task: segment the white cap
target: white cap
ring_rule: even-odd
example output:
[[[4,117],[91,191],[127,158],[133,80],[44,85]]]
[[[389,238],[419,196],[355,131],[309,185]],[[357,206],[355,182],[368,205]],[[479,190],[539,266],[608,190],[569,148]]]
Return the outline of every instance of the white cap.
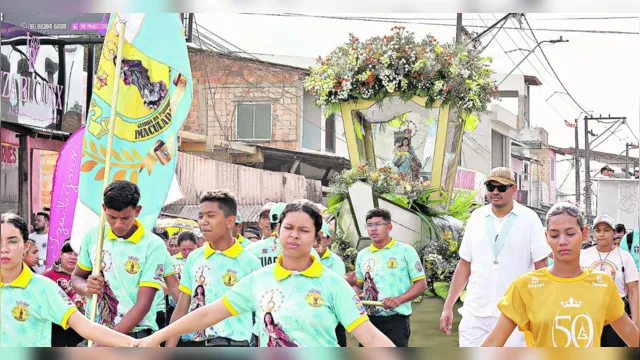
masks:
[[[597,216],[594,221],[593,228],[594,228],[599,224],[603,223],[607,224],[613,229],[615,229],[615,223],[614,219],[610,216],[606,214],[602,214],[602,215]]]

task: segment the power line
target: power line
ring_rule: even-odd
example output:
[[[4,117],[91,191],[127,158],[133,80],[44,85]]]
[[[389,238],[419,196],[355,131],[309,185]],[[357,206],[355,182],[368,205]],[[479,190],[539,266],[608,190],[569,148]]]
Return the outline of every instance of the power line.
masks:
[[[456,27],[456,24],[420,22],[414,21],[394,20],[372,19],[368,18],[348,17],[314,15],[291,13],[280,14],[268,13],[240,13],[243,15],[254,15],[280,17],[300,17],[313,18],[328,19],[352,21],[374,22],[400,24],[410,24],[432,26],[439,26]],[[638,32],[610,30],[571,29],[561,29],[537,28],[536,31],[564,32],[606,34],[629,35],[640,35]],[[486,29],[490,27],[485,24],[485,26],[475,25],[465,25],[466,28],[471,28],[473,27]],[[504,27],[505,29],[519,29],[511,27]],[[480,20],[484,20],[481,17]]]
[[[551,64],[542,47],[539,47],[542,54],[554,75],[566,93],[583,112],[587,114],[590,112],[586,110],[575,100],[575,99],[568,90],[557,74],[557,73]],[[537,44],[538,43],[539,43],[537,38],[534,32],[529,23],[528,19],[524,15],[523,17],[533,37]]]

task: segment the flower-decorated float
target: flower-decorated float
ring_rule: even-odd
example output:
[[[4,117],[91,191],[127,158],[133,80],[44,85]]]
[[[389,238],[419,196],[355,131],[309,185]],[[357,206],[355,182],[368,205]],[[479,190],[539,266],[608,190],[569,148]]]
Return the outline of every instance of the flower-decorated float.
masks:
[[[365,221],[365,212],[377,206],[391,211],[393,222],[392,236],[398,241],[413,244],[424,260],[430,290],[445,296],[458,259],[457,252],[463,231],[463,225],[475,203],[475,194],[456,195],[453,190],[464,131],[473,131],[479,123],[479,114],[485,112],[490,101],[497,96],[496,84],[491,78],[490,58],[482,57],[480,51],[462,43],[440,43],[430,35],[419,41],[402,27],[394,27],[390,35],[361,41],[352,34],[348,42],[334,49],[328,57],[319,59],[304,83],[306,89],[318,97],[317,105],[323,108],[326,116],[341,115],[352,168],[336,175],[331,183],[331,194],[327,210],[335,219],[333,250],[345,260],[348,270],[352,270],[357,251],[369,245]]]

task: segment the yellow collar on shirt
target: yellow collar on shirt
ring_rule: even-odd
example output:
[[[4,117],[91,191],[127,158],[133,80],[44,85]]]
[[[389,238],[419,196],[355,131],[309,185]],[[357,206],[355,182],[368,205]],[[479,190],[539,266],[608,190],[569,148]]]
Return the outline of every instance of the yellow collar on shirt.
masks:
[[[216,252],[220,252],[224,255],[231,258],[237,258],[240,254],[243,249],[242,247],[237,240],[235,240],[233,245],[226,250],[222,251],[216,250],[211,248],[209,243],[208,242],[205,244],[205,248],[204,253],[205,258],[208,258]]]
[[[136,244],[140,243],[139,242],[142,238],[144,234],[144,228],[142,224],[136,219],[135,222],[136,227],[137,225],[137,230],[127,239],[123,239],[123,240],[132,242],[132,243]],[[109,226],[108,230],[107,239],[111,240],[115,240],[120,239],[115,233],[114,234],[112,230]]]
[[[325,253],[320,257],[323,259],[325,259],[330,257],[331,253],[332,252],[328,249],[326,249]]]
[[[311,278],[317,278],[321,276],[322,270],[322,265],[314,256],[310,256],[310,259],[313,261],[310,267],[299,273],[305,276]],[[290,276],[293,272],[286,269],[282,267],[282,255],[278,257],[278,258],[274,268],[274,276],[277,281],[280,281]]]
[[[13,287],[25,289],[29,283],[33,276],[33,274],[29,268],[28,266],[27,266],[23,263],[22,265],[23,267],[21,272],[19,276],[10,283],[6,285]],[[3,287],[5,284],[0,281],[0,287]]]
[[[395,245],[396,242],[392,237],[391,240],[383,249],[388,249]],[[377,251],[382,250],[377,248],[372,244],[370,246],[370,250],[372,253]]]

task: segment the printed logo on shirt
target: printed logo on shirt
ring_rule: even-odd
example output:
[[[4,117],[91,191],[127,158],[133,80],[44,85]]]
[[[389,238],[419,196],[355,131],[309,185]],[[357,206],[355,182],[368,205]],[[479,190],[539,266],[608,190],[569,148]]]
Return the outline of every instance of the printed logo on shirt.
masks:
[[[393,269],[397,268],[397,259],[393,257],[391,257],[387,262],[386,264],[388,268],[393,270]]]
[[[161,281],[163,277],[164,271],[164,265],[159,263],[155,271],[154,281],[155,280]]]
[[[59,293],[60,296],[68,305],[75,306],[75,305],[71,300],[67,294],[62,290],[60,290]]]
[[[593,320],[587,312],[579,313],[583,301],[575,300],[572,296],[566,301],[559,301],[562,308],[554,318],[552,334],[552,342],[555,347],[568,347],[572,344],[576,347],[592,347],[594,336],[594,325]],[[564,311],[568,311],[568,313],[560,313]]]
[[[539,278],[535,277],[532,277],[531,280],[531,284],[528,285],[528,288],[539,288],[544,287],[545,284],[543,283],[539,283]]]
[[[358,310],[360,315],[364,315],[366,312],[366,310],[359,296],[355,295],[354,294],[353,300],[356,305],[357,310]]]
[[[17,301],[16,304],[12,310],[12,314],[13,316],[17,321],[24,322],[29,316],[28,310],[29,304],[25,302],[19,301]]]
[[[266,249],[262,249],[262,254],[267,254],[268,253],[268,249],[264,248]]]
[[[228,269],[226,273],[224,274],[222,278],[223,282],[226,286],[230,287],[236,284],[237,282],[237,272],[232,269]]]
[[[267,257],[262,257],[260,258],[262,267],[273,264],[274,263],[277,261],[277,256],[271,256]]]
[[[136,274],[140,271],[139,258],[131,256],[130,256],[126,262],[124,266],[127,273],[132,274]]]
[[[639,254],[640,252],[640,246],[638,245],[637,245],[633,248],[633,252],[636,254]]]
[[[598,287],[602,287],[607,288],[609,284],[603,283],[603,279],[602,275],[596,275],[596,282],[592,282],[592,285]]]
[[[421,262],[419,261],[418,260],[415,264],[415,268],[418,272],[422,272],[423,271],[423,267]]]
[[[305,298],[308,304],[309,305],[315,308],[317,308],[322,307],[324,303],[324,299],[321,295],[321,291],[315,289],[311,289],[308,293]]]

